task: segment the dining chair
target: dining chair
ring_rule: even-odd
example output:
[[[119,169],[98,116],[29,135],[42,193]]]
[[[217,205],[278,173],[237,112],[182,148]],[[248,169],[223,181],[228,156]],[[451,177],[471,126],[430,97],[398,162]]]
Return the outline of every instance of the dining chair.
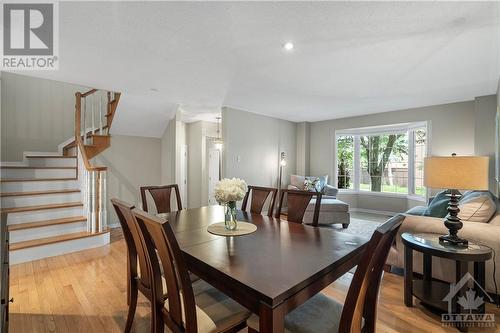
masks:
[[[285,316],[285,330],[292,333],[299,332],[329,333],[333,332],[344,333],[374,333],[376,325],[376,314],[379,290],[384,266],[398,230],[404,218],[404,215],[396,215],[375,230],[363,253],[352,280],[344,304],[338,302],[332,298],[320,292]],[[247,322],[249,333],[259,332],[259,316],[253,315]]]
[[[151,308],[153,311],[154,306],[152,294],[152,278],[150,274],[148,259],[146,255],[145,246],[141,239],[138,227],[135,222],[132,212],[134,205],[114,198],[111,201],[119,220],[127,247],[127,303],[129,307],[127,317],[124,333],[130,332],[136,310],[139,290],[151,303]],[[163,284],[165,285],[165,279],[162,277]],[[153,319],[151,323],[153,326]]]
[[[170,184],[172,185],[150,186],[144,186],[140,187],[141,198],[142,202],[142,207],[144,211],[148,212],[147,201],[147,197],[146,195],[148,191],[153,199],[156,206],[157,212],[158,214],[163,213],[171,213],[171,197],[172,191],[175,191],[176,200],[177,204],[177,210],[182,210],[182,206],[180,194],[179,189],[177,184]]]
[[[248,310],[201,279],[194,283],[190,279],[185,260],[170,224],[166,221],[141,210],[134,209],[133,214],[137,222],[146,246],[147,254],[150,261],[150,274],[153,278],[153,291],[155,306],[153,317],[155,318],[155,333],[163,332],[166,325],[172,332],[201,333],[208,333],[237,332],[246,327],[246,321],[250,314]],[[160,264],[163,269],[169,294],[166,300],[161,297],[164,291],[160,278]]]
[[[287,221],[292,222],[299,223],[303,223],[303,218],[308,205],[313,197],[316,196],[316,200],[312,224],[314,226],[318,226],[319,220],[319,215],[321,204],[322,192],[313,192],[298,190],[280,190],[280,197],[278,202],[278,206],[275,217],[280,219],[283,204],[283,200],[286,193],[287,199]]]
[[[241,210],[246,211],[248,199],[251,193],[250,213],[261,214],[263,209],[264,205],[268,198],[270,198],[270,203],[268,209],[268,217],[273,215],[274,208],[277,192],[276,188],[265,187],[253,186],[248,186],[248,189],[243,200]]]

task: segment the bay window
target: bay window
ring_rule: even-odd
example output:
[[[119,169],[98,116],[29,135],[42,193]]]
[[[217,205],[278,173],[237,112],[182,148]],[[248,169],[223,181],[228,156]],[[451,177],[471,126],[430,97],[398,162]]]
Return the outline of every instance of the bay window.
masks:
[[[425,197],[425,189],[423,185],[423,160],[426,154],[427,140],[427,128],[426,123],[409,123],[376,127],[342,130],[336,132],[336,140],[335,144],[336,150],[336,179],[337,187],[341,190],[348,190],[368,193],[373,192],[402,194]]]

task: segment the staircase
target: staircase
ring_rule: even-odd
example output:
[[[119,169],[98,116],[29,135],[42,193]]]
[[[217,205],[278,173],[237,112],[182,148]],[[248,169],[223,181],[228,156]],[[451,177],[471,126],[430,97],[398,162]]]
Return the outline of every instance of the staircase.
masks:
[[[0,168],[0,185],[1,213],[6,213],[8,229],[10,236],[9,255],[11,264],[24,262],[105,245],[109,243],[109,230],[107,226],[106,197],[106,166],[93,166],[91,159],[109,147],[112,141],[109,131],[121,94],[92,89],[85,93],[76,93],[75,128],[75,136],[58,146],[59,153],[25,152],[23,162],[2,162]]]

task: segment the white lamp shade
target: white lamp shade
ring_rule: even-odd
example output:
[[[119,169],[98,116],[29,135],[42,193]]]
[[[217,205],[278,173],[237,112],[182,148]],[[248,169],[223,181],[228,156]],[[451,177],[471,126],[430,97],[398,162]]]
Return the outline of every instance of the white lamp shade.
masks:
[[[446,157],[428,157],[424,159],[424,185],[429,188],[448,189],[473,190],[488,190],[489,179],[488,178],[489,157],[485,156],[450,156]]]

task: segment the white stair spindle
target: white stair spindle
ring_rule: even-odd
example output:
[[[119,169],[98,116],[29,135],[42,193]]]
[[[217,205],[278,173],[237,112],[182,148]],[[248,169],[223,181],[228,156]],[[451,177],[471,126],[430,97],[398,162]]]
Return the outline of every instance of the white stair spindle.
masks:
[[[98,184],[98,189],[99,193],[98,196],[99,200],[98,205],[99,209],[98,214],[99,219],[98,222],[98,232],[102,232],[104,230],[105,218],[106,211],[105,180],[105,171],[99,171],[98,174],[99,183]]]
[[[90,210],[91,220],[90,218],[91,224],[91,232],[95,234],[96,228],[95,230],[96,221],[97,215],[96,217],[95,210],[95,205],[96,193],[95,189],[96,179],[96,174],[95,170],[90,172],[91,178],[90,176],[91,183],[89,188],[90,194]]]
[[[84,138],[83,140],[85,145],[86,143],[87,145],[86,127],[86,114],[87,114],[86,110],[87,108],[86,97],[84,97],[83,102],[82,122],[82,134]]]
[[[103,171],[102,174],[102,179],[101,179],[103,191],[102,189],[102,220],[101,225],[102,231],[106,230],[107,228],[107,177],[107,171]]]
[[[102,95],[102,91],[99,97],[99,104],[100,102],[99,109],[99,134],[102,135],[103,135],[103,114],[102,109],[103,105],[102,100],[103,96]]]
[[[85,170],[83,190],[84,188],[84,196],[85,206],[84,204],[86,214],[87,222],[87,232],[91,232],[92,230],[91,216],[90,211],[91,213],[90,206],[90,190],[89,192],[90,186],[90,172],[86,170]]]
[[[91,133],[94,134],[95,129],[94,112],[95,97],[95,93],[93,94],[92,95],[92,104],[91,113],[92,111],[91,118]]]

